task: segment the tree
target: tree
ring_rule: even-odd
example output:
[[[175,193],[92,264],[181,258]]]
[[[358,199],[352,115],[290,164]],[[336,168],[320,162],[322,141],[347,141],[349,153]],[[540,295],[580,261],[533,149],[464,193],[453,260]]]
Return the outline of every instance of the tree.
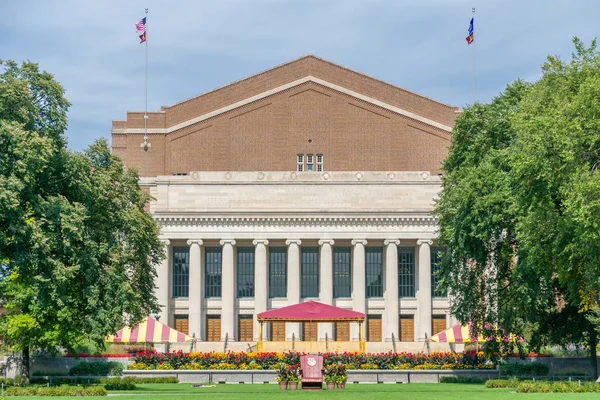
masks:
[[[600,57],[594,40],[588,49],[575,37],[575,53],[568,64],[557,57],[549,57],[542,69],[542,78],[530,86],[517,82],[489,104],[469,107],[457,120],[449,156],[444,165],[443,190],[436,208],[440,221],[440,238],[449,248],[442,264],[443,283],[455,294],[453,309],[461,320],[490,321],[507,330],[520,334],[528,333],[529,344],[535,347],[548,343],[587,342],[595,369],[597,337],[600,326],[594,316],[599,308],[600,272]]]
[[[69,106],[62,87],[47,72],[40,72],[37,65],[27,62],[19,66],[13,62],[1,62],[3,69],[0,80],[0,297],[6,312],[0,316],[0,332],[8,343],[23,351],[25,372],[28,376],[29,349],[35,347],[55,351],[58,346],[70,349],[85,339],[91,339],[101,346],[105,337],[128,324],[138,322],[145,316],[159,309],[153,293],[155,273],[154,266],[163,258],[163,248],[158,238],[158,228],[144,208],[150,197],[139,188],[137,173],[133,170],[125,170],[120,160],[111,154],[106,141],[100,140],[83,153],[69,152],[66,148],[65,130],[67,125],[66,113]]]

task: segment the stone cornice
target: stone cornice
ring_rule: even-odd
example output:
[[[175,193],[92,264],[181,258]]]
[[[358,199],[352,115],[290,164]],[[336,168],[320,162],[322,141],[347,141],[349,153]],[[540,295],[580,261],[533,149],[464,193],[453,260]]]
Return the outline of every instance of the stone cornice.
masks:
[[[154,216],[155,220],[160,227],[183,227],[187,226],[198,227],[244,227],[248,228],[257,227],[362,227],[374,226],[390,228],[411,226],[418,227],[433,227],[437,226],[437,219],[432,216],[422,217],[413,216],[401,217],[166,217]]]

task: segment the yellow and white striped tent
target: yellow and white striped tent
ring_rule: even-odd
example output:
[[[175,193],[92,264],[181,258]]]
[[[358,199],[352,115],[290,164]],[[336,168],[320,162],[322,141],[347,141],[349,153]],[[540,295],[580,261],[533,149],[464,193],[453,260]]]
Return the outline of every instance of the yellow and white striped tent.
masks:
[[[459,323],[445,330],[430,337],[429,341],[430,340],[434,342],[447,343],[464,343],[485,342],[484,338],[480,335],[479,337],[473,337],[470,332],[469,325],[462,325]]]
[[[193,338],[168,326],[157,321],[154,318],[148,317],[139,324],[133,327],[126,327],[118,331],[115,335],[109,336],[105,342],[126,343],[179,343],[193,340]]]

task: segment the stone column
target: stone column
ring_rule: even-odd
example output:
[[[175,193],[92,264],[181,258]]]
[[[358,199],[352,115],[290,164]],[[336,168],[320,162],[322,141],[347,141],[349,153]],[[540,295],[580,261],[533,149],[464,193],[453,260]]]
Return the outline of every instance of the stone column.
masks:
[[[268,271],[267,252],[268,240],[254,240],[253,244],[255,247],[255,267],[254,298],[255,304],[253,328],[254,336],[255,341],[259,340],[259,324],[257,320],[257,316],[258,314],[267,310],[268,294]]]
[[[356,239],[351,241],[353,248],[353,286],[352,290],[353,310],[359,312],[366,314],[366,281],[365,258],[365,245],[367,244],[367,240],[361,239]],[[351,340],[359,340],[359,328],[357,323],[352,323],[350,331],[351,336]]]
[[[319,240],[318,244],[321,246],[320,253],[320,288],[319,301],[325,304],[332,305],[333,303],[333,262],[332,245],[334,244],[334,240],[328,239]],[[326,337],[329,341],[333,339],[333,323],[318,323],[318,336],[319,340],[325,340]]]
[[[286,240],[286,244],[288,247],[288,261],[287,259],[288,267],[288,291],[287,295],[288,305],[298,304],[300,301],[300,250],[301,240],[297,239]],[[300,323],[286,323],[286,334],[287,340],[291,340],[293,336],[296,340],[300,340]]]
[[[186,242],[190,246],[189,253],[189,294],[188,298],[189,312],[188,310],[189,335],[201,340],[202,338],[202,329],[201,318],[202,312],[201,308],[202,296],[202,255],[201,246],[203,245],[203,241],[199,239],[191,239]]]
[[[223,246],[222,253],[222,277],[221,310],[221,340],[225,341],[226,337],[229,342],[235,341],[235,299],[235,282],[236,284],[234,252],[233,246],[237,243],[232,239],[226,239],[219,242]]]
[[[384,298],[385,302],[385,325],[383,335],[384,341],[391,341],[393,336],[396,341],[398,341],[399,331],[399,304],[398,281],[398,246],[401,240],[393,239],[383,241],[386,247],[385,286]]]
[[[161,240],[165,248],[166,255],[160,264],[157,269],[156,286],[156,294],[160,309],[160,322],[169,325],[171,289],[171,270],[170,266],[172,261],[172,249],[170,244],[170,240],[166,239]]]
[[[417,245],[419,246],[418,275],[418,286],[416,294],[417,303],[416,324],[416,340],[421,341],[425,341],[425,336],[429,337],[433,334],[431,333],[432,317],[432,303],[431,280],[431,260],[430,247],[433,242],[430,240],[418,240]]]

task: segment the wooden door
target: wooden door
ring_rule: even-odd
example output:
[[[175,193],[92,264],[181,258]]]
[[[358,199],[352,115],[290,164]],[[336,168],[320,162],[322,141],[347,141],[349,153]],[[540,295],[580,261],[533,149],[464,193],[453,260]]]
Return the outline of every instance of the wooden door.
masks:
[[[208,315],[206,320],[207,322],[207,342],[219,342],[221,339],[221,320],[220,315]]]
[[[186,334],[187,336],[189,333],[189,322],[188,315],[175,315],[175,330]]]
[[[401,342],[411,342],[415,341],[414,334],[414,315],[400,315],[400,322],[399,337]]]
[[[374,342],[382,342],[382,324],[381,315],[367,315],[367,341]]]
[[[432,318],[432,331],[430,336],[437,334],[443,331],[447,328],[446,325],[446,315],[433,315]]]
[[[350,327],[349,322],[336,322],[335,325],[335,340],[338,341],[350,341]]]
[[[285,341],[286,339],[286,323],[283,321],[272,321],[270,322],[271,326],[271,341]]]
[[[318,339],[318,323],[316,322],[304,322],[303,325],[303,340],[306,341],[317,341]]]
[[[253,322],[252,315],[239,315],[239,321],[238,329],[239,337],[238,341],[243,342],[253,342]]]

